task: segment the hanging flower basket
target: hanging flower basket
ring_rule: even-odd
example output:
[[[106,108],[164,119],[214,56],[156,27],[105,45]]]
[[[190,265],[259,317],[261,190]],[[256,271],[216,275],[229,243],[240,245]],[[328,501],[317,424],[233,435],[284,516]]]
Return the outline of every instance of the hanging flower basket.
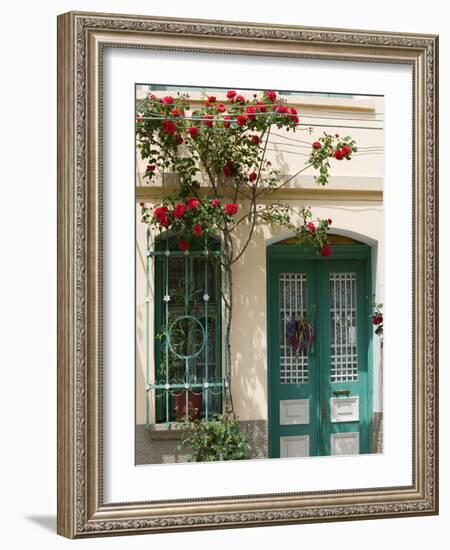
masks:
[[[314,328],[311,322],[309,322],[304,316],[300,316],[287,322],[287,340],[289,344],[294,350],[296,355],[307,355],[315,340]]]

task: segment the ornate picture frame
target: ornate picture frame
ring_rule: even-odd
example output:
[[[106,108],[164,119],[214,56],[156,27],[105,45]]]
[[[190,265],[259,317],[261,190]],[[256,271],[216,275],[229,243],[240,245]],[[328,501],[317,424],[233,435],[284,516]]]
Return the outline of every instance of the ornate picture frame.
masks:
[[[438,36],[249,23],[71,12],[58,16],[58,533],[68,538],[297,523],[366,519],[437,514],[438,510],[438,214],[438,121]],[[147,501],[105,502],[104,495],[103,325],[103,175],[104,171],[102,114],[103,56],[105,48],[131,48],[146,51],[189,51],[201,54],[245,54],[277,59],[284,57],[335,61],[401,64],[412,67],[412,238],[413,274],[412,349],[407,351],[412,357],[412,483],[408,485],[351,489],[276,493],[262,491],[256,495],[152,500],[151,489]]]

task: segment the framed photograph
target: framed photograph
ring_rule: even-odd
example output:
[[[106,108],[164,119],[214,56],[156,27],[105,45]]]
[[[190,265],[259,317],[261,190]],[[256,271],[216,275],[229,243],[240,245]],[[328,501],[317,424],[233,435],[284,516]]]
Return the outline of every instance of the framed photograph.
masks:
[[[137,533],[438,514],[437,193],[438,36],[232,22],[70,12],[58,19],[58,533],[70,538]]]

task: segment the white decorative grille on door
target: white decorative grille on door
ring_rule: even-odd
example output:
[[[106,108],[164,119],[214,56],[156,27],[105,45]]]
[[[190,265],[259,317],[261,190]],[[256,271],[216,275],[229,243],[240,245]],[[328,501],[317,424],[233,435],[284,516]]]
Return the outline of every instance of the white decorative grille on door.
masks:
[[[307,279],[305,273],[281,273],[279,278],[280,284],[280,320],[281,324],[280,329],[281,338],[280,347],[280,383],[285,384],[308,383],[308,355],[301,352],[297,353],[289,341],[288,330],[288,323],[301,315],[305,315],[307,310],[306,295],[306,289]]]
[[[331,365],[331,382],[357,381],[358,376],[357,351],[356,300],[356,273],[349,273],[336,272],[330,274],[330,310],[331,332],[331,351],[330,355]]]

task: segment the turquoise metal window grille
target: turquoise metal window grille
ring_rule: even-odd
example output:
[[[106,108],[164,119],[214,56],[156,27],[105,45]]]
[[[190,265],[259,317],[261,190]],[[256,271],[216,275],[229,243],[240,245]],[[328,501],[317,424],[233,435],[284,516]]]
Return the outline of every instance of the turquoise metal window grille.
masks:
[[[150,426],[150,406],[154,403],[156,423],[168,423],[184,419],[209,418],[222,412],[222,404],[224,383],[221,364],[222,349],[221,342],[221,256],[219,239],[213,237],[199,239],[191,245],[189,251],[180,251],[177,238],[166,232],[162,233],[151,243],[150,232],[147,232],[147,297],[150,291],[150,277],[154,276],[154,335],[149,334],[150,318],[150,301],[147,299],[147,321],[146,325],[147,339],[147,425]],[[155,361],[153,382],[150,376],[150,340],[154,337],[154,353]]]

